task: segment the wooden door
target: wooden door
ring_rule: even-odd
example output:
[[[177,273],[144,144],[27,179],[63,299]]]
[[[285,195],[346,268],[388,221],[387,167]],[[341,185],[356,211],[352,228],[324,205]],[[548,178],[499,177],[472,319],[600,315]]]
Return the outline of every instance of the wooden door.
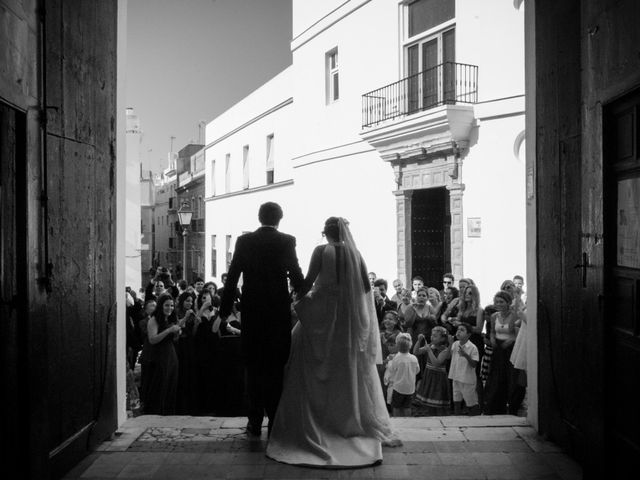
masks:
[[[443,273],[451,272],[450,237],[450,217],[449,194],[445,187],[420,190],[414,191],[412,195],[411,216],[411,245],[412,269],[411,276],[421,276],[425,282],[425,286],[440,288]]]
[[[605,306],[603,320],[605,327],[605,377],[606,419],[605,432],[609,463],[620,465],[638,465],[640,456],[640,410],[637,405],[637,394],[640,384],[640,266],[640,89],[609,105],[604,112],[604,244]]]
[[[10,471],[25,471],[28,448],[28,414],[26,410],[28,396],[26,380],[28,372],[26,354],[27,350],[26,285],[25,222],[23,218],[25,199],[25,147],[26,139],[24,114],[0,102],[0,331],[0,381],[3,391],[0,412],[0,431],[4,437],[11,440],[4,443],[7,448],[2,452],[7,463],[2,467]]]

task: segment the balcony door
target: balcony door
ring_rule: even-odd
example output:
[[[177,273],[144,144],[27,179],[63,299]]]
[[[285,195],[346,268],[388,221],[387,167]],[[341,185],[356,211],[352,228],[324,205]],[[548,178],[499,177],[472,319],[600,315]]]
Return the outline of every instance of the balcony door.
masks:
[[[408,113],[424,110],[445,103],[455,103],[455,29],[451,28],[428,38],[419,41],[407,47],[408,87]]]

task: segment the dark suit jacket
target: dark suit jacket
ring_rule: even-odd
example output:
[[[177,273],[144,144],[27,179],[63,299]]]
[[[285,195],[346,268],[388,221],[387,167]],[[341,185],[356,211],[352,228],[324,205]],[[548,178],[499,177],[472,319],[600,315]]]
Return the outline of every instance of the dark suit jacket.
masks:
[[[303,283],[303,276],[299,266],[295,248],[296,242],[295,237],[282,233],[271,227],[262,227],[254,232],[242,235],[237,240],[222,298],[220,314],[224,317],[230,313],[239,277],[243,275],[242,300],[242,347],[245,359],[248,363],[261,362],[271,362],[284,365],[288,358],[291,339],[290,299],[287,278],[289,278],[295,291],[301,290]]]

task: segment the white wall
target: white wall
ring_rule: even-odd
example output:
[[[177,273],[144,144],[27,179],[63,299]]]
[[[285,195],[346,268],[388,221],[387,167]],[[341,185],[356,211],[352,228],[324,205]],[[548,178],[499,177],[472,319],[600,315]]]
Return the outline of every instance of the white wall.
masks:
[[[139,119],[133,110],[127,109],[126,124],[126,182],[125,193],[126,197],[125,216],[125,283],[137,292],[141,286],[141,225],[140,170],[141,161],[140,150],[142,136]]]
[[[524,130],[524,114],[511,117],[481,121],[480,126],[475,129],[478,136],[477,141],[463,161],[461,172],[465,188],[463,196],[463,276],[472,278],[479,288],[483,305],[491,303],[493,296],[499,289],[502,282],[518,274],[526,278],[526,254],[525,154],[517,158],[514,152],[514,143],[518,134]],[[479,217],[481,221],[481,237],[468,237],[467,219],[471,217]]]
[[[517,95],[524,95],[524,12],[515,8],[511,0],[456,0],[456,62],[479,65],[478,92],[480,101]]]

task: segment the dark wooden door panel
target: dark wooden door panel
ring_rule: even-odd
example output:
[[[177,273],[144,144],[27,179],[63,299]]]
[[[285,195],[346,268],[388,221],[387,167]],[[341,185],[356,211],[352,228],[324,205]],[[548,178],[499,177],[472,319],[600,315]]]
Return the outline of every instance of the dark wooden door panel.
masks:
[[[640,163],[638,119],[640,110],[640,89],[606,107],[604,116],[605,186],[604,202],[605,276],[605,293],[606,305],[604,317],[605,335],[607,427],[607,446],[610,461],[627,465],[640,456],[640,411],[635,406],[634,399],[640,386],[640,310],[639,306],[640,288]]]
[[[412,237],[412,277],[418,275],[424,278],[426,286],[438,288],[441,283],[441,278],[443,274],[450,271],[450,227],[449,198],[448,191],[444,188],[435,188],[415,191],[412,196],[411,219]]]

